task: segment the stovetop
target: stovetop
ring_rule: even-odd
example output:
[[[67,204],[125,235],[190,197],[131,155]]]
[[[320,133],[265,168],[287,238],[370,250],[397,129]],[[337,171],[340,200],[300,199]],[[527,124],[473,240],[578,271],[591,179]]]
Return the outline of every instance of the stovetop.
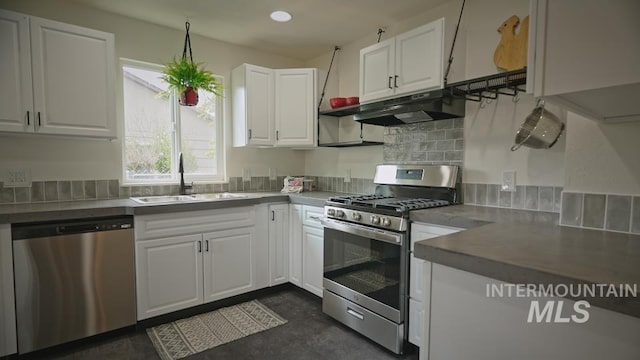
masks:
[[[407,215],[409,211],[450,205],[450,201],[425,198],[403,198],[392,196],[377,194],[368,194],[366,195],[354,195],[338,196],[329,198],[327,203],[334,206],[366,211],[374,213],[378,213],[396,216],[403,216]]]

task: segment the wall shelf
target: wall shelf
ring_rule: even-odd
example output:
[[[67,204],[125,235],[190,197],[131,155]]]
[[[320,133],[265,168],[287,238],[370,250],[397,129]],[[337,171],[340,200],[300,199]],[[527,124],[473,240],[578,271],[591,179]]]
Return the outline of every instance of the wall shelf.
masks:
[[[352,105],[333,109],[329,110],[320,111],[319,114],[322,115],[336,117],[340,117],[352,115],[360,112],[360,104],[355,104],[357,105]]]
[[[330,143],[318,144],[319,147],[333,147],[335,148],[350,147],[375,146],[380,145],[384,145],[384,143],[382,142],[373,141],[357,140],[358,141],[340,142]]]

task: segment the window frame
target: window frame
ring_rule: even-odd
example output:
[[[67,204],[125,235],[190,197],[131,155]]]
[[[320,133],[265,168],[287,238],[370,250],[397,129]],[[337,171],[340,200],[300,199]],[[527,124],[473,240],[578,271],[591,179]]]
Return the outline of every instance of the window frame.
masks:
[[[180,106],[178,103],[178,94],[174,91],[170,98],[172,156],[171,179],[144,179],[136,180],[127,178],[126,161],[126,120],[124,110],[124,67],[128,67],[152,71],[162,72],[164,66],[158,64],[125,58],[120,58],[119,67],[120,84],[119,89],[122,101],[121,121],[122,127],[121,147],[122,163],[121,168],[122,184],[126,186],[138,186],[178,184],[180,180],[178,169],[179,156],[182,143]],[[225,129],[224,124],[226,116],[225,102],[223,95],[216,97],[216,108],[219,112],[215,122],[216,144],[215,152],[217,157],[215,158],[217,174],[184,174],[185,182],[198,182],[223,183],[226,179],[226,162]],[[224,85],[224,77],[220,75],[215,74],[213,75]]]

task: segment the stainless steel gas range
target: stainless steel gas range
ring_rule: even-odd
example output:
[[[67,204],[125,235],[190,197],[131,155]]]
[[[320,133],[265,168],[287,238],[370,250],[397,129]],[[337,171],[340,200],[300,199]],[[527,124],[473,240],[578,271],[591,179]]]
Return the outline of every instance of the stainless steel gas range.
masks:
[[[408,301],[409,289],[410,211],[450,205],[456,203],[457,198],[458,170],[457,166],[435,165],[378,165],[374,180],[376,188],[375,194],[331,197],[325,204],[323,224],[324,230],[323,311],[327,314],[392,351],[399,354],[404,352],[408,330]]]

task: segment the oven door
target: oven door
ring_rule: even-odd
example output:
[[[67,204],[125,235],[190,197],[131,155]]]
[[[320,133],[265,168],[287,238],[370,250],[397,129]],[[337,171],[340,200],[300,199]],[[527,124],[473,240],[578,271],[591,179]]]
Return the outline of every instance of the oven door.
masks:
[[[323,285],[326,290],[330,291],[386,318],[398,324],[403,323],[406,305],[406,292],[408,276],[407,240],[404,233],[398,233],[332,219],[324,218],[323,222],[324,228],[324,254]]]

